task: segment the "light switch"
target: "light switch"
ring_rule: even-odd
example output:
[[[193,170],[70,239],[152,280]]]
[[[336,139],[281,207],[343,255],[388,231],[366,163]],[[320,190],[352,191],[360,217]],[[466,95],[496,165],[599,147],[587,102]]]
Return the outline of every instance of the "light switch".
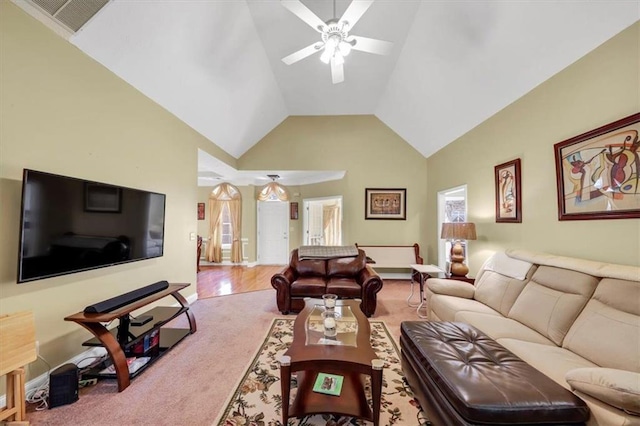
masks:
[[[191,241],[195,240],[196,238],[196,234],[195,232],[191,232],[189,236]]]

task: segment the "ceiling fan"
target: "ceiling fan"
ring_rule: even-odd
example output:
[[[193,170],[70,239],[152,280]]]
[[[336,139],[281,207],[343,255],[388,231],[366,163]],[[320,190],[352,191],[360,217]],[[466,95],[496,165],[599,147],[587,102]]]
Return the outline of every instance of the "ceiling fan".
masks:
[[[299,0],[281,0],[282,5],[314,29],[321,34],[321,41],[312,44],[289,55],[282,59],[285,64],[290,65],[322,50],[321,60],[325,63],[331,63],[332,83],[336,84],[344,81],[344,57],[348,55],[352,49],[369,53],[384,55],[391,53],[393,43],[386,41],[364,37],[351,35],[349,33],[375,0],[353,0],[340,19],[335,18],[335,0],[333,6],[334,17],[326,22],[323,21]]]

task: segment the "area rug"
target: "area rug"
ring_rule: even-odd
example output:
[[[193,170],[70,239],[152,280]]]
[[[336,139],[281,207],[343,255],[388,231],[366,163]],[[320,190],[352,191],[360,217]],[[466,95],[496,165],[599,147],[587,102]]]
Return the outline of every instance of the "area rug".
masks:
[[[288,348],[293,338],[293,327],[294,319],[285,319],[275,318],[260,348],[232,395],[228,398],[228,402],[215,425],[222,426],[255,425],[260,426],[282,426],[279,359]],[[371,329],[371,344],[379,358],[385,360],[381,406],[380,425],[418,425],[425,423],[425,417],[422,412],[403,376],[398,349],[383,321],[370,321]],[[372,425],[372,422],[345,416],[326,414],[319,414],[297,419],[289,419],[288,426],[328,426],[351,425]],[[293,377],[291,387],[291,398],[295,398],[296,384]]]

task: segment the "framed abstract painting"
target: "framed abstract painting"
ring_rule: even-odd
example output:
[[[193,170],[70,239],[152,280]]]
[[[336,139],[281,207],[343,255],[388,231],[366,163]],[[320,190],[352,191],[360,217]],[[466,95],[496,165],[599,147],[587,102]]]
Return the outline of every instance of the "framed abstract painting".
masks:
[[[513,223],[522,223],[521,190],[521,162],[519,158],[499,165],[494,167],[495,187],[495,208],[496,222]]]
[[[618,219],[627,218],[640,218],[640,159],[639,154],[640,112],[558,143],[554,145],[556,172],[558,208],[558,220]]]

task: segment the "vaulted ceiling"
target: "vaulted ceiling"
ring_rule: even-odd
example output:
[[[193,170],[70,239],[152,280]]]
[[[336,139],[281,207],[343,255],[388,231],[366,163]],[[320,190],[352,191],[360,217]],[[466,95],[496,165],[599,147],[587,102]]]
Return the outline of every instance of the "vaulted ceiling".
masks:
[[[319,60],[319,53],[288,66],[280,59],[319,40],[319,34],[275,0],[154,0],[144,1],[112,0],[69,41],[234,157],[242,155],[289,115],[374,114],[426,157],[445,146],[636,21],[640,19],[639,1],[493,0],[377,0],[354,26],[353,34],[393,42],[392,53],[384,56],[355,51],[345,58],[345,82],[332,85],[330,67]],[[305,5],[324,21],[334,18],[334,2],[327,0],[301,0]],[[352,0],[335,0],[335,14],[340,17]]]

